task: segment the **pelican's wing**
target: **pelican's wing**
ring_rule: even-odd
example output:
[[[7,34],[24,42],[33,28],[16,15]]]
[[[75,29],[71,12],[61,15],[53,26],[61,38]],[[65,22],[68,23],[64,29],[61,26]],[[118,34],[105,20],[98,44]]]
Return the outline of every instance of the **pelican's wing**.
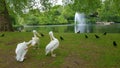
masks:
[[[15,52],[17,55],[17,53],[21,48],[21,43],[19,43],[16,48]]]
[[[56,42],[52,41],[46,46],[46,49],[52,49],[54,47],[55,43]]]
[[[18,61],[23,61],[24,59],[25,53],[26,55],[27,50],[25,50],[27,47],[27,43],[20,43],[19,45],[18,43],[16,50],[15,49],[16,55],[17,62]]]
[[[21,54],[22,50],[21,52],[22,47],[22,43],[19,43],[17,46],[16,51],[15,49],[16,56],[16,60],[19,61],[20,61],[21,57]]]
[[[50,42],[46,47],[46,55],[52,50],[56,48],[56,44],[58,44],[58,41],[54,40]]]
[[[48,54],[54,45],[52,44],[54,44],[52,40],[46,47],[45,52],[46,50],[46,56]]]

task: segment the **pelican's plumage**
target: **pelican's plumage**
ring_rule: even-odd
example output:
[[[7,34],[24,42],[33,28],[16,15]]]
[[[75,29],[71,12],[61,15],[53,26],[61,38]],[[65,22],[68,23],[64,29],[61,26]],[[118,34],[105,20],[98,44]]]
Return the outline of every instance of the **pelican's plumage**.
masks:
[[[31,38],[33,39],[29,41],[30,45],[29,47],[34,46],[38,44],[39,44],[39,37],[40,37],[39,33],[35,30],[33,30],[33,35],[35,35]]]
[[[25,49],[28,47],[29,43],[25,42],[23,42],[18,44],[17,43],[16,51],[15,49],[16,56],[16,60],[22,62],[24,60],[24,56],[25,56],[28,50]]]
[[[29,42],[30,45],[29,45],[27,49],[29,49],[31,47],[39,44],[39,39],[40,35],[39,34],[36,30],[33,30],[33,35],[34,35],[30,41]],[[39,37],[38,37],[38,36],[39,36]]]
[[[39,44],[39,38],[36,36],[31,38],[33,39],[28,42],[30,42],[32,46],[36,46],[34,45]]]
[[[52,31],[49,32],[49,33],[51,41],[49,43],[46,47],[45,52],[46,50],[46,55],[50,52],[51,52],[51,56],[54,57],[55,57],[55,53],[54,55],[53,52],[57,47],[58,49],[59,43],[59,42],[57,38],[55,38]]]

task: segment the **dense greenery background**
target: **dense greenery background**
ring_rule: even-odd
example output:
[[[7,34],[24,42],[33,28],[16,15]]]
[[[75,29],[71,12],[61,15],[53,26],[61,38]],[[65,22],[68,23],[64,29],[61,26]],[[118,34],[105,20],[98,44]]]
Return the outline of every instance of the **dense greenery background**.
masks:
[[[10,19],[12,20],[13,25],[23,25],[27,24],[31,25],[46,24],[70,24],[74,22],[74,16],[77,11],[83,13],[85,13],[87,21],[88,22],[93,22],[93,23],[97,21],[107,21],[120,22],[120,7],[119,9],[120,5],[120,0],[105,0],[103,3],[102,0],[71,0],[74,2],[72,3],[67,2],[67,0],[63,0],[64,6],[62,5],[58,5],[52,6],[52,3],[47,2],[50,0],[40,0],[41,5],[42,3],[43,9],[42,7],[40,11],[40,8],[35,4],[39,4],[33,0],[6,0],[8,11],[10,15]],[[33,5],[34,7],[35,5],[37,6],[36,9],[33,9]],[[1,11],[3,7],[1,5],[0,7]],[[24,10],[29,10],[29,12],[28,12]],[[33,4],[30,3],[32,2]]]

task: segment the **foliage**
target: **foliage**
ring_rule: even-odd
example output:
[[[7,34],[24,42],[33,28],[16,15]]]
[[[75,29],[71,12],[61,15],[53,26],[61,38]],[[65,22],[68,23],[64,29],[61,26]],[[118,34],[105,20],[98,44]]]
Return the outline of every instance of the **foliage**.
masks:
[[[7,5],[5,0],[0,0],[0,31],[13,31],[12,24],[10,19],[14,20],[12,17],[11,19],[8,11],[7,6]]]
[[[87,15],[86,16],[88,22],[105,21],[109,21],[120,22],[120,7],[119,9],[120,5],[120,1],[118,0],[106,0],[103,2],[100,0],[91,0],[93,1],[87,0],[70,0],[74,2],[70,3],[68,3],[67,0],[63,0],[63,4],[65,5],[57,5],[53,6],[52,3],[49,2],[49,0],[38,0],[38,2],[37,2],[34,0],[6,0],[8,11],[9,9],[10,19],[11,19],[13,24],[16,25],[23,25],[27,24],[31,25],[46,24],[64,24],[73,23],[74,21],[74,16],[75,12],[83,12]],[[4,10],[5,9],[0,6],[0,10]],[[38,5],[41,4],[41,6]],[[93,17],[90,16],[93,15]]]
[[[120,9],[119,11],[120,7],[119,9],[120,5],[120,4],[117,3],[120,3],[120,1],[118,0],[105,0],[105,1],[100,10],[99,16],[101,20],[105,21],[109,21],[120,22],[119,17],[120,19]]]

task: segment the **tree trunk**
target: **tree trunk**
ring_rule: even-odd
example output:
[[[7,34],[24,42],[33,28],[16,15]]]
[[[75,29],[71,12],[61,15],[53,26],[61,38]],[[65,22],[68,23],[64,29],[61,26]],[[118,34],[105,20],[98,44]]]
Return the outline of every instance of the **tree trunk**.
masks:
[[[3,10],[1,12],[1,7],[0,10],[0,32],[3,31],[13,31],[12,22],[11,24],[10,18],[7,7],[5,0],[1,0],[0,3],[1,1],[0,5],[0,7],[1,5]]]

